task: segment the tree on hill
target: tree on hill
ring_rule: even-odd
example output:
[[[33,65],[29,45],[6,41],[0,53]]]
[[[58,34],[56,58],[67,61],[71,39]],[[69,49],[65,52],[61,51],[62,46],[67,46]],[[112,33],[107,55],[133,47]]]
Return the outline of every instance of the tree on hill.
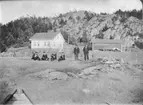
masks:
[[[86,11],[85,13],[84,11],[85,17],[84,15],[84,20],[86,20],[87,21],[83,21],[82,15],[81,17],[79,16],[75,18],[74,15],[75,12],[71,12],[64,14],[62,14],[56,17],[51,18],[45,17],[39,17],[33,16],[29,17],[22,17],[16,20],[10,22],[6,24],[0,24],[0,44],[0,49],[4,49],[8,48],[12,46],[17,45],[17,48],[20,44],[20,46],[25,45],[25,43],[29,42],[29,38],[35,33],[42,32],[47,32],[50,30],[58,29],[62,29],[67,28],[65,29],[73,28],[75,27],[69,25],[73,25],[75,26],[79,24],[79,30],[77,29],[78,32],[76,33],[77,35],[81,32],[83,31],[81,27],[83,23],[85,30],[86,28],[86,23],[88,24],[91,18],[97,14],[91,13]],[[121,24],[123,24],[128,17],[133,16],[139,18],[137,19],[141,19],[143,17],[142,13],[143,11],[139,10],[125,11],[119,10],[114,13],[117,14],[117,18],[120,17],[122,18],[120,20]],[[71,34],[71,37],[68,33],[69,32],[64,32],[64,37],[66,41],[72,43],[72,40],[76,42],[78,39],[78,42],[87,42],[88,40],[88,36],[86,32],[83,32],[83,34],[81,37],[77,39],[73,37],[72,36],[75,36]],[[108,27],[104,27],[103,31],[102,29],[99,35],[96,35],[96,38],[104,38],[104,36],[103,32],[106,31],[107,31]],[[99,23],[100,21],[102,22],[103,20],[99,18]],[[142,4],[143,4],[143,0],[140,0]],[[100,13],[103,15],[104,15],[104,13]],[[68,22],[71,24],[66,24]],[[99,15],[98,13],[97,18]],[[127,15],[127,18],[124,17],[126,17]],[[76,12],[78,12],[77,10]],[[122,17],[120,16],[124,16]],[[117,20],[116,18],[115,20]],[[79,37],[78,35],[77,37]],[[5,50],[1,50],[3,51]],[[80,22],[77,22],[78,21]],[[111,38],[112,40],[112,37]]]
[[[73,36],[72,35],[69,39],[69,44],[71,44],[76,45],[77,43],[77,41],[75,37]]]
[[[88,22],[94,15],[93,14],[86,11],[84,13],[85,15],[84,19],[87,19]]]
[[[6,51],[6,47],[7,48],[5,44],[4,45],[0,39],[0,52]]]
[[[139,10],[139,11],[135,9],[131,11],[122,11],[120,8],[119,10],[114,13],[123,18],[127,18],[131,16],[137,17],[138,19],[142,19],[142,10]]]
[[[6,45],[3,47],[10,47],[14,45],[15,44],[16,44],[18,48],[18,44],[19,45],[25,44],[24,43],[29,41],[29,39],[34,33],[41,32],[47,32],[47,31],[52,29],[52,24],[49,18],[47,17],[37,17],[33,16],[35,17],[21,17],[21,18],[14,21],[12,21],[6,24],[1,26],[1,30],[0,39],[4,41],[3,42],[2,44]]]
[[[86,43],[89,41],[88,38],[87,32],[85,31],[84,30],[81,40],[81,42]]]
[[[140,0],[142,4],[142,21],[143,19],[143,0]]]
[[[62,30],[61,29],[61,34],[62,34],[64,38],[67,43],[69,42],[68,39],[69,41],[68,37],[69,39],[69,35],[66,31]]]
[[[102,31],[99,31],[99,34],[96,35],[95,38],[102,39],[104,39],[104,35]]]

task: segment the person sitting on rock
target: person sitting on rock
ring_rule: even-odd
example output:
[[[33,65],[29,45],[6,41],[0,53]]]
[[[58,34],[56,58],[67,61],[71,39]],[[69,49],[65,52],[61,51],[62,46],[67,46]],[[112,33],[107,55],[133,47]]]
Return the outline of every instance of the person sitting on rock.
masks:
[[[51,55],[51,61],[53,61],[54,60],[53,53]]]
[[[39,57],[37,52],[33,54],[32,59],[35,60],[40,60],[40,57]]]
[[[40,60],[40,58],[37,52],[36,54],[36,58],[35,56],[36,60]]]
[[[63,60],[65,60],[65,54],[62,55]]]
[[[58,60],[59,61],[63,60],[62,59],[62,56],[60,56]]]
[[[47,60],[47,55],[44,51],[44,53],[41,59],[43,60]]]
[[[35,51],[32,55],[32,58],[30,58],[34,60],[35,58]]]
[[[57,59],[57,54],[55,53],[56,54],[52,54],[52,58],[51,59],[52,61]]]
[[[57,58],[57,54],[55,52],[54,56],[54,60],[58,59]]]
[[[65,59],[65,55],[63,54],[59,57],[58,61],[66,60]]]

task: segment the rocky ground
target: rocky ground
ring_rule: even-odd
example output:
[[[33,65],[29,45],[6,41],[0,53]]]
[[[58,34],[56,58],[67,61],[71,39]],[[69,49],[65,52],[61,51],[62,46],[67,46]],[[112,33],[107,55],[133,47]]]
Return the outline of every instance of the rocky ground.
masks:
[[[4,92],[4,97],[15,88],[19,87],[24,89],[28,94],[31,99],[36,104],[48,103],[49,104],[99,104],[97,103],[104,104],[124,104],[143,103],[143,65],[141,64],[132,64],[129,62],[125,62],[119,59],[113,59],[99,58],[93,61],[87,61],[89,62],[81,61],[75,61],[71,59],[64,61],[59,62],[55,61],[54,62],[40,61],[31,61],[30,59],[10,58],[12,59],[6,58],[2,58],[0,61],[0,69],[1,75],[0,73],[1,83],[1,96]]]

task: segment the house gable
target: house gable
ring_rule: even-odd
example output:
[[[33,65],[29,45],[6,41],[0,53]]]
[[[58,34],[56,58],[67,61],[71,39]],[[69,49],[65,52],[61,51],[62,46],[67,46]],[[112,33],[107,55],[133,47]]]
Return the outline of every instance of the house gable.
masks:
[[[56,35],[53,40],[56,41],[58,40],[61,41],[65,42],[65,40],[62,35],[61,33],[60,33]]]

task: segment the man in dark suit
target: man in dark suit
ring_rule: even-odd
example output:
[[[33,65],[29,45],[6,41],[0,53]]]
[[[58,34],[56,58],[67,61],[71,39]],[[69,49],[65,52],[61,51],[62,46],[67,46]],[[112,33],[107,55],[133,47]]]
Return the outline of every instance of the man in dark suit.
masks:
[[[84,57],[85,62],[87,60],[89,60],[89,48],[87,44],[86,44],[83,49]]]
[[[74,52],[75,60],[78,60],[78,56],[80,52],[79,46],[78,48],[77,44],[74,49]]]

